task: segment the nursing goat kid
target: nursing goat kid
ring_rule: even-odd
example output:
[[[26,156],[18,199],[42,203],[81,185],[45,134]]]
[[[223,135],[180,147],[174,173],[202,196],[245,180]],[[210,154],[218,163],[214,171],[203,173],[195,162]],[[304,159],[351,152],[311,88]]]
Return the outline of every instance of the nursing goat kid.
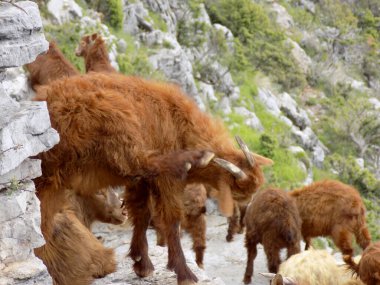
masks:
[[[231,242],[233,240],[233,236],[237,233],[243,233],[245,227],[244,220],[245,215],[248,204],[249,203],[241,203],[235,202],[234,207],[233,214],[232,216],[228,218],[228,229],[226,238],[227,242]]]
[[[55,80],[76,75],[80,72],[65,58],[63,54],[60,50],[55,42],[50,42],[48,51],[44,54],[39,55],[33,63],[26,64],[26,68],[29,72],[29,80],[32,87],[35,91],[37,86],[41,85],[45,85]]]
[[[98,221],[115,224],[121,224],[126,220],[126,216],[116,193],[111,190],[100,194],[96,194],[85,197],[70,190],[64,190],[53,187],[47,187],[41,188],[41,185],[37,183],[37,195],[41,202],[41,230],[46,241],[44,245],[34,250],[36,256],[40,258],[46,266],[51,276],[54,281],[54,285],[89,285],[94,278],[98,278],[106,275],[116,270],[116,263],[114,254],[112,249],[105,248],[91,232],[91,226],[94,221]]]
[[[112,66],[110,62],[108,53],[107,48],[104,41],[101,36],[96,33],[95,34],[83,36],[75,52],[76,56],[84,58],[86,72],[117,72],[117,70]]]
[[[294,254],[300,252],[301,226],[301,222],[295,201],[288,196],[286,192],[279,189],[267,189],[258,191],[253,197],[247,209],[245,217],[246,230],[245,243],[248,255],[246,269],[244,277],[244,283],[247,284],[251,283],[253,272],[253,262],[257,254],[257,244],[260,243],[263,245],[267,258],[269,271],[274,273],[278,271],[278,268],[281,262],[280,257],[280,248],[287,248],[287,256],[288,258]]]
[[[90,73],[85,75],[67,78],[39,88],[35,100],[46,100],[50,115],[52,126],[60,133],[61,141],[50,150],[41,154],[43,175],[42,179],[48,180],[84,195],[90,195],[99,190],[111,186],[126,185],[125,204],[134,229],[129,256],[134,260],[134,271],[141,277],[151,274],[154,268],[149,258],[146,231],[150,221],[149,198],[151,194],[155,200],[155,210],[164,226],[168,247],[168,268],[176,271],[178,284],[191,284],[197,281],[197,277],[193,274],[186,264],[179,237],[179,224],[182,213],[181,194],[187,183],[201,183],[208,184],[218,190],[218,200],[221,211],[227,215],[232,215],[233,199],[246,202],[263,183],[264,177],[260,166],[272,164],[270,159],[251,153],[239,139],[240,144],[244,151],[237,149],[221,121],[213,119],[198,108],[194,102],[174,86],[121,75],[117,73]]]
[[[35,255],[43,260],[53,280],[53,285],[89,285],[95,278],[99,278],[116,271],[116,266],[115,257],[113,249],[105,248],[101,242],[97,240],[94,236],[77,218],[75,212],[68,208],[61,211],[54,216],[52,223],[52,229],[48,236],[44,235],[47,239],[46,244],[34,250]]]
[[[376,242],[371,244],[366,248],[362,254],[360,261],[357,265],[352,259],[349,265],[353,272],[357,274],[363,282],[367,285],[380,285],[380,242]]]
[[[203,184],[189,184],[185,187],[182,200],[184,210],[184,214],[181,219],[181,228],[191,235],[193,242],[193,250],[196,256],[196,262],[199,267],[203,268],[203,262],[204,252],[206,248],[206,219],[205,215],[206,211],[207,192]],[[161,224],[158,217],[155,216],[153,210],[153,225],[156,231],[157,239],[157,245],[162,246],[166,246],[166,238]]]
[[[345,262],[349,262],[353,254],[352,239],[352,235],[356,236],[356,240],[362,249],[365,249],[371,241],[371,237],[366,224],[365,211],[365,207],[358,191],[354,188],[341,182],[334,180],[326,180],[316,182],[297,190],[288,192],[295,199],[302,221],[302,234],[303,238],[306,243],[306,250],[310,246],[311,238],[319,236],[330,236],[338,248],[343,252]]]

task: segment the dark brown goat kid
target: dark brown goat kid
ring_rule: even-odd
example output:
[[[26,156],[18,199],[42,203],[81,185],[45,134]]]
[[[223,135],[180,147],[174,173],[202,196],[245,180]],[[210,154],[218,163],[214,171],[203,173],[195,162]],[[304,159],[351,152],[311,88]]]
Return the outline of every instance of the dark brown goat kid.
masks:
[[[245,243],[248,253],[246,270],[244,277],[244,283],[248,285],[251,281],[253,273],[253,262],[257,254],[257,244],[260,243],[263,245],[267,258],[269,271],[273,273],[277,272],[281,262],[280,257],[280,248],[287,248],[287,257],[300,252],[301,228],[301,221],[295,201],[288,196],[286,192],[279,189],[268,189],[261,190],[254,195],[247,209],[245,217],[246,230]]]
[[[83,36],[75,52],[76,56],[84,58],[86,72],[117,72],[117,70],[112,66],[110,62],[108,53],[107,48],[104,41],[101,36],[96,33],[95,34]]]
[[[42,178],[57,184],[59,189],[65,188],[72,189],[82,195],[89,195],[109,186],[126,185],[125,203],[134,229],[130,252],[131,258],[135,261],[134,270],[140,276],[147,276],[154,270],[153,265],[149,259],[146,232],[151,217],[148,205],[150,194],[156,199],[155,209],[164,225],[168,246],[169,258],[168,267],[176,272],[179,284],[190,284],[197,281],[196,277],[186,265],[179,238],[179,224],[182,213],[181,194],[187,183],[206,183],[219,190],[218,199],[221,211],[228,215],[232,214],[233,200],[247,201],[263,182],[264,177],[260,166],[271,164],[271,160],[251,153],[243,146],[244,152],[236,148],[222,122],[213,119],[201,111],[192,100],[175,87],[171,85],[146,81],[135,77],[128,77],[114,73],[90,73],[53,82],[47,86],[38,88],[35,100],[46,100],[53,126],[60,134],[61,139],[58,145],[41,155],[43,172]]]
[[[34,62],[25,65],[29,73],[29,80],[32,87],[35,91],[37,86],[41,85],[45,85],[55,80],[76,75],[80,72],[66,59],[60,50],[55,42],[50,42],[48,51],[44,54],[39,55]]]
[[[345,262],[351,262],[353,253],[352,240],[352,236],[354,235],[358,244],[364,249],[370,244],[371,238],[366,224],[365,211],[365,207],[358,191],[354,188],[339,181],[333,180],[326,180],[313,183],[300,189],[288,193],[295,199],[302,221],[302,234],[303,238],[306,243],[306,249],[310,246],[311,238],[319,236],[331,236],[336,246],[343,252]]]
[[[380,242],[376,242],[369,245],[364,251],[360,261],[357,265],[352,259],[349,265],[351,269],[355,272],[366,285],[380,285]]]

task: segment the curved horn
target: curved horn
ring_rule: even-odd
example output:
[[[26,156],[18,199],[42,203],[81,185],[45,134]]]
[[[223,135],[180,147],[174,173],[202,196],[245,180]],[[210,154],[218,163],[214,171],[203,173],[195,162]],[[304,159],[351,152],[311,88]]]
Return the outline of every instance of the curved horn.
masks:
[[[238,167],[232,163],[226,160],[219,158],[214,158],[213,161],[218,165],[224,169],[228,171],[236,178],[240,180],[243,180],[247,178],[247,175]]]
[[[208,151],[206,151],[203,156],[199,162],[199,167],[206,167],[215,156],[216,155],[212,152]]]
[[[243,152],[247,159],[250,166],[253,167],[255,166],[256,162],[254,157],[250,151],[248,147],[244,142],[239,136],[235,136],[236,140]]]

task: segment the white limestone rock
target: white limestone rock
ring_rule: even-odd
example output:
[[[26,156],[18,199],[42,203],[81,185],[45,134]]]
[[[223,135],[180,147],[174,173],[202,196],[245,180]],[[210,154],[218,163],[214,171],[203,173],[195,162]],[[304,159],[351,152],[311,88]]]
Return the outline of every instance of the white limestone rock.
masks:
[[[49,114],[46,107],[46,102],[24,102],[21,109],[12,116],[12,121],[0,130],[0,175],[3,175],[15,168],[24,160],[28,157],[36,155],[40,152],[50,149],[55,144],[59,141],[59,136],[57,132],[51,129]],[[50,134],[47,138],[46,134]]]
[[[26,11],[26,13],[22,10],[8,3],[4,2],[0,3],[0,37],[1,41],[0,48],[0,67],[4,68],[15,67],[34,61],[34,59],[48,48],[48,42],[46,41],[42,31],[42,24],[37,4],[30,1],[21,1],[16,4]]]
[[[48,10],[53,17],[54,17],[58,24],[62,24],[69,21],[74,19],[81,18],[83,15],[81,7],[73,0],[50,0],[47,5]]]

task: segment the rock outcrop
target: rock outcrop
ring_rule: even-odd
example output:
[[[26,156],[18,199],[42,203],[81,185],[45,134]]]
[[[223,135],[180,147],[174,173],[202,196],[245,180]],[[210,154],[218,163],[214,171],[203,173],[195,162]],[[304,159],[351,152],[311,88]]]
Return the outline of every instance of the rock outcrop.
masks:
[[[34,192],[34,185],[30,180],[41,175],[40,160],[27,158],[49,149],[59,141],[58,133],[51,128],[49,116],[45,102],[16,101],[30,97],[25,75],[18,76],[21,70],[15,69],[6,70],[6,68],[20,66],[33,61],[41,53],[47,50],[48,44],[42,31],[42,25],[37,4],[29,1],[16,3],[21,9],[7,3],[1,3],[0,18],[0,148],[0,279],[0,285],[25,284],[51,284],[50,278],[43,263],[33,255],[33,248],[44,244],[44,240],[40,230],[40,215],[39,202]]]

